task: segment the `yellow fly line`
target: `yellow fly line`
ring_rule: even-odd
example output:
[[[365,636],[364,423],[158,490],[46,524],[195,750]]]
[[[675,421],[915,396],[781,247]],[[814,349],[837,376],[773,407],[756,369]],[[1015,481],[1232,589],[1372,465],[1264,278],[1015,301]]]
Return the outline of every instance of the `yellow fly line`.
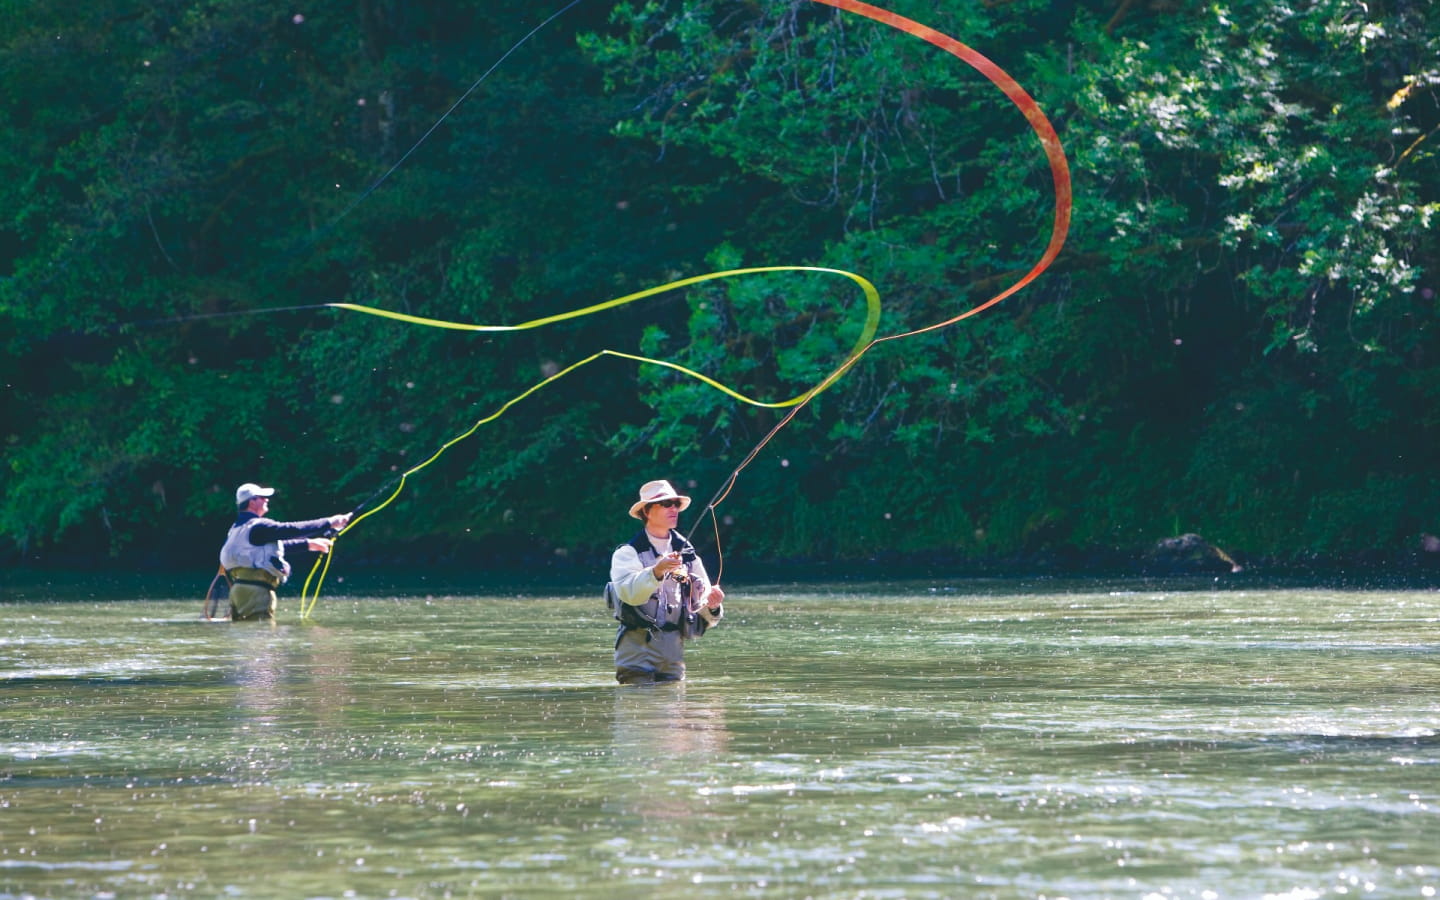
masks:
[[[686,278],[601,303],[515,325],[475,325],[415,316],[350,303],[331,303],[326,306],[388,318],[414,325],[477,332],[501,332],[529,330],[618,307],[644,298],[704,282],[754,274],[794,271],[839,275],[858,284],[866,296],[867,313],[862,332],[849,354],[830,374],[798,396],[782,401],[762,401],[745,395],[705,375],[675,363],[604,349],[533,385],[440,447],[431,457],[402,474],[394,490],[383,502],[349,522],[346,531],[391,503],[402,492],[407,478],[431,463],[448,449],[541,388],[602,357],[612,356],[669,368],[695,379],[743,403],[766,408],[789,408],[785,415],[736,467],[704,511],[712,515],[716,505],[731,491],[739,474],[777,433],[788,424],[809,401],[835,383],[875,345],[949,327],[996,304],[1031,283],[1054,262],[1067,238],[1072,212],[1072,187],[1067,161],[1057,132],[1031,96],[1010,76],[983,55],[955,39],[922,24],[859,0],[814,0],[888,26],[936,46],[975,69],[995,85],[1024,116],[1042,145],[1050,169],[1055,193],[1054,210],[1048,245],[1032,267],[1008,287],[981,303],[935,323],[877,338],[881,308],[877,289],[864,277],[838,269],[808,266],[776,266],[734,269]],[[307,577],[300,601],[302,619],[311,616],[332,557],[325,554]]]
[[[325,306],[391,319],[413,325],[471,332],[511,332],[533,329],[605,311],[656,295],[706,282],[757,274],[784,272],[811,272],[844,277],[858,285],[866,300],[866,316],[861,332],[840,371],[847,369],[872,342],[880,324],[881,305],[878,291],[872,283],[861,276],[839,269],[811,266],[767,266],[725,270],[686,278],[578,309],[513,325],[481,325],[417,316],[351,303],[330,303]],[[386,507],[402,493],[408,478],[434,462],[451,447],[473,435],[479,428],[497,419],[515,405],[549,385],[602,357],[614,357],[667,368],[692,378],[745,404],[772,409],[800,406],[833,384],[837,376],[833,374],[795,397],[776,401],[766,401],[748,396],[704,374],[673,362],[608,349],[604,349],[572,364],[526,389],[443,444],[428,458],[401,474],[393,491],[381,502],[350,521],[340,535]],[[312,568],[302,588],[300,603],[301,619],[309,618],[316,604],[333,555],[323,555]]]

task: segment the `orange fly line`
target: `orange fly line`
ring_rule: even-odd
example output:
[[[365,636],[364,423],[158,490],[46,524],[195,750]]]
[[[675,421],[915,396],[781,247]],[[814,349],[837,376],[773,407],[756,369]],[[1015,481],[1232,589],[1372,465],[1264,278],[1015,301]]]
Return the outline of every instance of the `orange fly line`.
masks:
[[[765,402],[751,398],[706,376],[674,363],[605,349],[535,384],[440,447],[431,457],[402,474],[394,490],[383,502],[350,521],[345,532],[392,502],[402,492],[407,478],[438,458],[442,453],[538,390],[601,357],[612,356],[667,367],[697,379],[744,403],[769,408],[789,408],[786,414],[742,459],[701,513],[710,515],[719,536],[714,509],[730,494],[740,474],[809,401],[833,385],[876,345],[946,328],[994,306],[1031,283],[1053,263],[1066,241],[1072,214],[1072,187],[1068,164],[1057,132],[1029,93],[1005,71],[973,48],[928,26],[859,0],[812,0],[888,26],[925,41],[958,58],[988,79],[1019,109],[1040,141],[1052,175],[1055,198],[1050,237],[1044,252],[1028,271],[999,293],[955,315],[916,329],[876,337],[880,314],[879,296],[875,287],[861,276],[838,269],[802,266],[777,266],[730,270],[696,276],[562,314],[515,325],[472,325],[418,317],[350,303],[331,303],[326,306],[404,321],[410,324],[470,331],[514,331],[535,328],[612,308],[643,298],[701,282],[776,271],[815,271],[849,278],[862,288],[867,301],[867,314],[860,338],[848,356],[825,378],[798,396],[784,401]],[[301,618],[308,618],[315,607],[332,556],[326,555],[314,566],[301,591]],[[723,571],[723,554],[717,569],[717,584]]]

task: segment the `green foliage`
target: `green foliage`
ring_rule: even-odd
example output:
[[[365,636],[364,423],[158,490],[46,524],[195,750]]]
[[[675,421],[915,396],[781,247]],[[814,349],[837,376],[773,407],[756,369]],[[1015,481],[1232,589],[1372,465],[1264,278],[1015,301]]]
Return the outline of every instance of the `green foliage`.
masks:
[[[604,348],[673,360],[765,401],[797,396],[844,361],[864,322],[864,302],[847,279],[794,272],[714,282],[569,324],[521,334],[443,333],[316,308],[336,299],[457,321],[513,325],[716,268],[823,265],[864,274],[883,294],[882,336],[924,328],[987,300],[1033,264],[1046,242],[1053,200],[1045,158],[1023,117],[984,78],[929,44],[822,4],[664,0],[575,9],[522,47],[435,127],[478,77],[539,19],[527,4],[455,2],[306,10],[226,0],[131,5],[31,3],[0,29],[0,326],[5,489],[0,498],[0,537],[29,558],[188,552],[208,561],[240,480],[279,482],[285,515],[317,515],[385,494],[398,476],[541,379]],[[1426,4],[1362,8],[1337,0],[1149,8],[1081,3],[1066,20],[1047,2],[897,4],[895,9],[983,51],[1025,85],[1059,127],[1075,181],[1074,221],[1065,251],[1047,276],[991,311],[941,331],[881,344],[794,419],[742,474],[722,509],[727,554],[874,559],[902,551],[984,557],[1144,544],[1184,529],[1251,553],[1399,551],[1433,523],[1440,490],[1431,459],[1440,432],[1436,289],[1440,26]],[[785,412],[748,407],[671,370],[608,358],[522,402],[413,478],[402,501],[355,533],[358,550],[378,557],[412,541],[459,546],[544,538],[561,549],[607,547],[627,528],[622,502],[647,477],[669,477],[706,499]]]

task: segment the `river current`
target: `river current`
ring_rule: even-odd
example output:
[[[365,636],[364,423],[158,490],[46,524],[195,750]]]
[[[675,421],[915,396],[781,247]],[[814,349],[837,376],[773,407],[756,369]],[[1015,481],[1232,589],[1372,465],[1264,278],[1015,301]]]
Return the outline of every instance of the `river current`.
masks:
[[[441,897],[1209,898],[1435,897],[1440,882],[1440,591],[1256,586],[1241,578],[1176,581],[937,580],[882,584],[730,585],[726,621],[690,647],[686,684],[617,687],[609,658],[614,632],[597,592],[497,590],[468,593],[365,591],[324,597],[306,622],[287,595],[277,625],[201,622],[199,599],[9,591],[0,605],[0,897]]]

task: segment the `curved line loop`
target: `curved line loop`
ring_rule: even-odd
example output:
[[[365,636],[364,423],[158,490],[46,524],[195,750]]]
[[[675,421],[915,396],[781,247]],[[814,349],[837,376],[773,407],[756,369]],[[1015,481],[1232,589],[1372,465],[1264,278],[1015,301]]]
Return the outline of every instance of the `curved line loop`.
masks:
[[[841,275],[855,281],[865,291],[868,313],[861,336],[846,359],[815,386],[790,400],[771,402],[756,401],[704,375],[674,363],[604,349],[534,385],[445,444],[424,462],[402,474],[394,491],[381,504],[351,520],[345,531],[387,506],[402,492],[407,477],[435,461],[443,452],[542,387],[603,356],[614,356],[666,367],[687,374],[743,402],[767,408],[789,407],[789,411],[755,446],[736,467],[701,513],[710,515],[719,535],[715,509],[733,488],[740,474],[809,401],[839,380],[875,345],[942,329],[986,310],[1027,286],[1054,262],[1065,242],[1070,225],[1073,202],[1069,167],[1057,132],[1031,96],[1005,71],[970,47],[930,27],[859,0],[813,0],[900,30],[942,49],[974,68],[999,88],[1023,114],[1041,142],[1050,168],[1055,192],[1054,216],[1048,245],[1036,263],[1010,286],[983,302],[949,318],[912,330],[875,338],[881,314],[878,293],[869,280],[843,270],[803,266],[776,266],[729,270],[691,277],[572,311],[511,326],[471,325],[403,314],[350,303],[330,303],[330,307],[379,316],[417,325],[480,332],[522,331],[588,315],[671,290],[711,280],[775,271],[815,271]],[[328,554],[312,570],[301,593],[302,618],[310,617],[331,558]],[[715,580],[717,584],[723,571],[723,553]],[[310,586],[318,571],[320,576],[312,596]]]

